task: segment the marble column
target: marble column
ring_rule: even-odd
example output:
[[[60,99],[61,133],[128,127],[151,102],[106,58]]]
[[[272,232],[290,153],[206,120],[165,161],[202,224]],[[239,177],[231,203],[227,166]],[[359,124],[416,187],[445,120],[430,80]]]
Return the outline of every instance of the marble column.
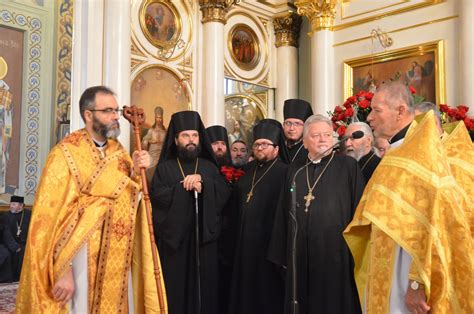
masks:
[[[130,3],[126,1],[105,0],[99,1],[75,0],[74,5],[74,29],[72,63],[72,80],[71,87],[72,91],[71,104],[71,132],[85,126],[79,111],[79,100],[82,93],[86,88],[97,85],[104,85],[111,88],[116,94],[119,106],[129,105],[130,101]],[[130,125],[123,117],[120,121],[121,133],[119,139],[125,148],[129,148],[130,142]]]
[[[302,20],[301,16],[293,12],[289,12],[282,16],[278,16],[273,19],[273,23],[275,35],[275,45],[277,48],[277,76],[275,101],[276,116],[275,118],[280,121],[283,121],[283,104],[286,99],[294,98],[298,98],[298,42]]]
[[[202,41],[203,45],[202,72],[201,109],[201,116],[206,127],[214,125],[225,125],[224,82],[224,51],[225,47],[224,40],[224,26],[226,22],[226,13],[234,1],[224,0],[199,0],[200,9],[202,13],[203,33]]]
[[[295,2],[299,14],[307,17],[311,23],[311,67],[312,105],[314,113],[327,115],[327,111],[331,111],[335,105],[335,96],[334,75],[335,71],[334,60],[334,51],[333,47],[334,39],[333,29],[336,11],[337,0],[305,0]]]
[[[474,95],[472,92],[472,88],[474,85],[474,68],[472,65],[472,60],[474,56],[474,39],[473,35],[474,31],[474,1],[470,0],[460,0],[459,5],[459,12],[460,16],[459,23],[460,27],[459,40],[460,59],[459,63],[460,71],[460,77],[458,78],[459,84],[459,98],[457,104],[448,104],[451,106],[456,106],[460,104],[466,104],[469,108],[468,115],[474,118]]]

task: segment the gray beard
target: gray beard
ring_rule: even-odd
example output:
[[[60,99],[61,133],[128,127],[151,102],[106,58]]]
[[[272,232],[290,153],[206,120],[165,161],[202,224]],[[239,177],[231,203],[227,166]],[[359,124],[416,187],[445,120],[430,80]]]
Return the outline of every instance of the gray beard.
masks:
[[[111,127],[115,124],[107,125],[103,124],[98,121],[94,118],[93,122],[93,126],[92,126],[94,131],[103,137],[109,139],[116,139],[120,134],[120,127],[116,128]],[[119,126],[118,121],[117,124]]]

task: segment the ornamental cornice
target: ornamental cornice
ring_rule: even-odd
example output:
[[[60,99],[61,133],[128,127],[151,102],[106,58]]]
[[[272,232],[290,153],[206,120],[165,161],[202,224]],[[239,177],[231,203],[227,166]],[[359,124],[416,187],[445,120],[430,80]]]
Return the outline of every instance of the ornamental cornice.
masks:
[[[336,14],[336,10],[337,0],[304,0],[300,1],[296,1],[295,5],[297,8],[297,13],[301,15],[305,16],[310,20],[311,24],[312,33],[317,31],[324,30],[333,30]]]
[[[203,17],[201,21],[202,23],[213,22],[219,22],[225,24],[226,22],[226,15],[232,5],[240,3],[240,0],[199,0],[200,9],[202,13]]]
[[[276,39],[275,40],[275,45],[277,48],[283,46],[289,46],[298,47],[298,42],[301,26],[302,21],[302,17],[294,12],[289,12],[287,15],[276,17],[273,20],[274,31]]]

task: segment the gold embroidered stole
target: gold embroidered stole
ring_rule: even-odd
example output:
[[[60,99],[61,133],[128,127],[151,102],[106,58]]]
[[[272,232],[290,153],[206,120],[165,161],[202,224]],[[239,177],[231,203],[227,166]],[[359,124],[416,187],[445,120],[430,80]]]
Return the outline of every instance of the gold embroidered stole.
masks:
[[[388,313],[389,309],[390,293],[396,244],[403,248],[413,259],[409,277],[423,282],[433,312],[448,313],[471,312],[474,289],[464,289],[473,286],[473,251],[469,228],[461,204],[460,189],[453,177],[437,132],[433,114],[427,114],[417,127],[412,129],[401,146],[390,150],[381,161],[365,190],[352,222],[345,230],[344,235],[354,257],[355,265],[355,277],[359,293],[368,313]]]

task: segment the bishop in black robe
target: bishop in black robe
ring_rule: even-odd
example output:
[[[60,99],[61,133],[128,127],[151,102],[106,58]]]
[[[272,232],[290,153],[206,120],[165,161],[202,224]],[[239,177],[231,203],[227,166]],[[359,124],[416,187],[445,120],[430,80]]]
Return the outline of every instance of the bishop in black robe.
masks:
[[[217,168],[210,144],[197,112],[186,111],[176,113],[172,117],[158,166],[153,178],[150,196],[153,208],[153,216],[156,241],[158,246],[166,289],[169,313],[178,314],[211,314],[218,313],[218,279],[217,240],[219,236],[221,225],[221,212],[226,203],[230,193],[229,187]],[[183,130],[199,130],[200,143],[202,150],[199,158],[192,160],[181,160],[179,166],[174,138]],[[198,273],[196,238],[196,212],[194,192],[185,190],[183,186],[183,172],[185,176],[199,173],[202,179],[202,191],[198,195],[199,257],[199,271]]]
[[[297,225],[296,248],[296,296],[300,314],[315,314],[319,313],[336,314],[361,313],[358,295],[353,274],[354,263],[350,251],[343,238],[342,233],[351,220],[363,191],[364,181],[356,160],[348,156],[337,155],[333,152],[316,163],[311,163],[305,168],[310,159],[293,162],[289,167],[282,195],[282,201],[276,214],[273,232],[268,254],[269,260],[286,268],[285,313],[290,313],[292,295],[293,269],[291,252],[294,221],[288,218],[291,206],[291,197],[290,188],[296,172],[301,169],[296,176],[296,215]],[[306,196],[308,192],[308,182],[312,186],[327,165],[327,167],[311,194],[315,197],[310,203],[309,209],[305,211]]]
[[[239,179],[236,189],[236,198],[239,217],[238,222],[238,235],[234,263],[230,305],[229,314],[275,314],[282,313],[283,306],[284,283],[279,268],[266,259],[266,255],[271,235],[275,213],[278,203],[278,197],[285,178],[288,162],[281,125],[276,120],[264,119],[254,128],[254,140],[265,139],[278,145],[281,150],[281,155],[262,161],[254,149],[255,159],[250,163],[245,175]]]

